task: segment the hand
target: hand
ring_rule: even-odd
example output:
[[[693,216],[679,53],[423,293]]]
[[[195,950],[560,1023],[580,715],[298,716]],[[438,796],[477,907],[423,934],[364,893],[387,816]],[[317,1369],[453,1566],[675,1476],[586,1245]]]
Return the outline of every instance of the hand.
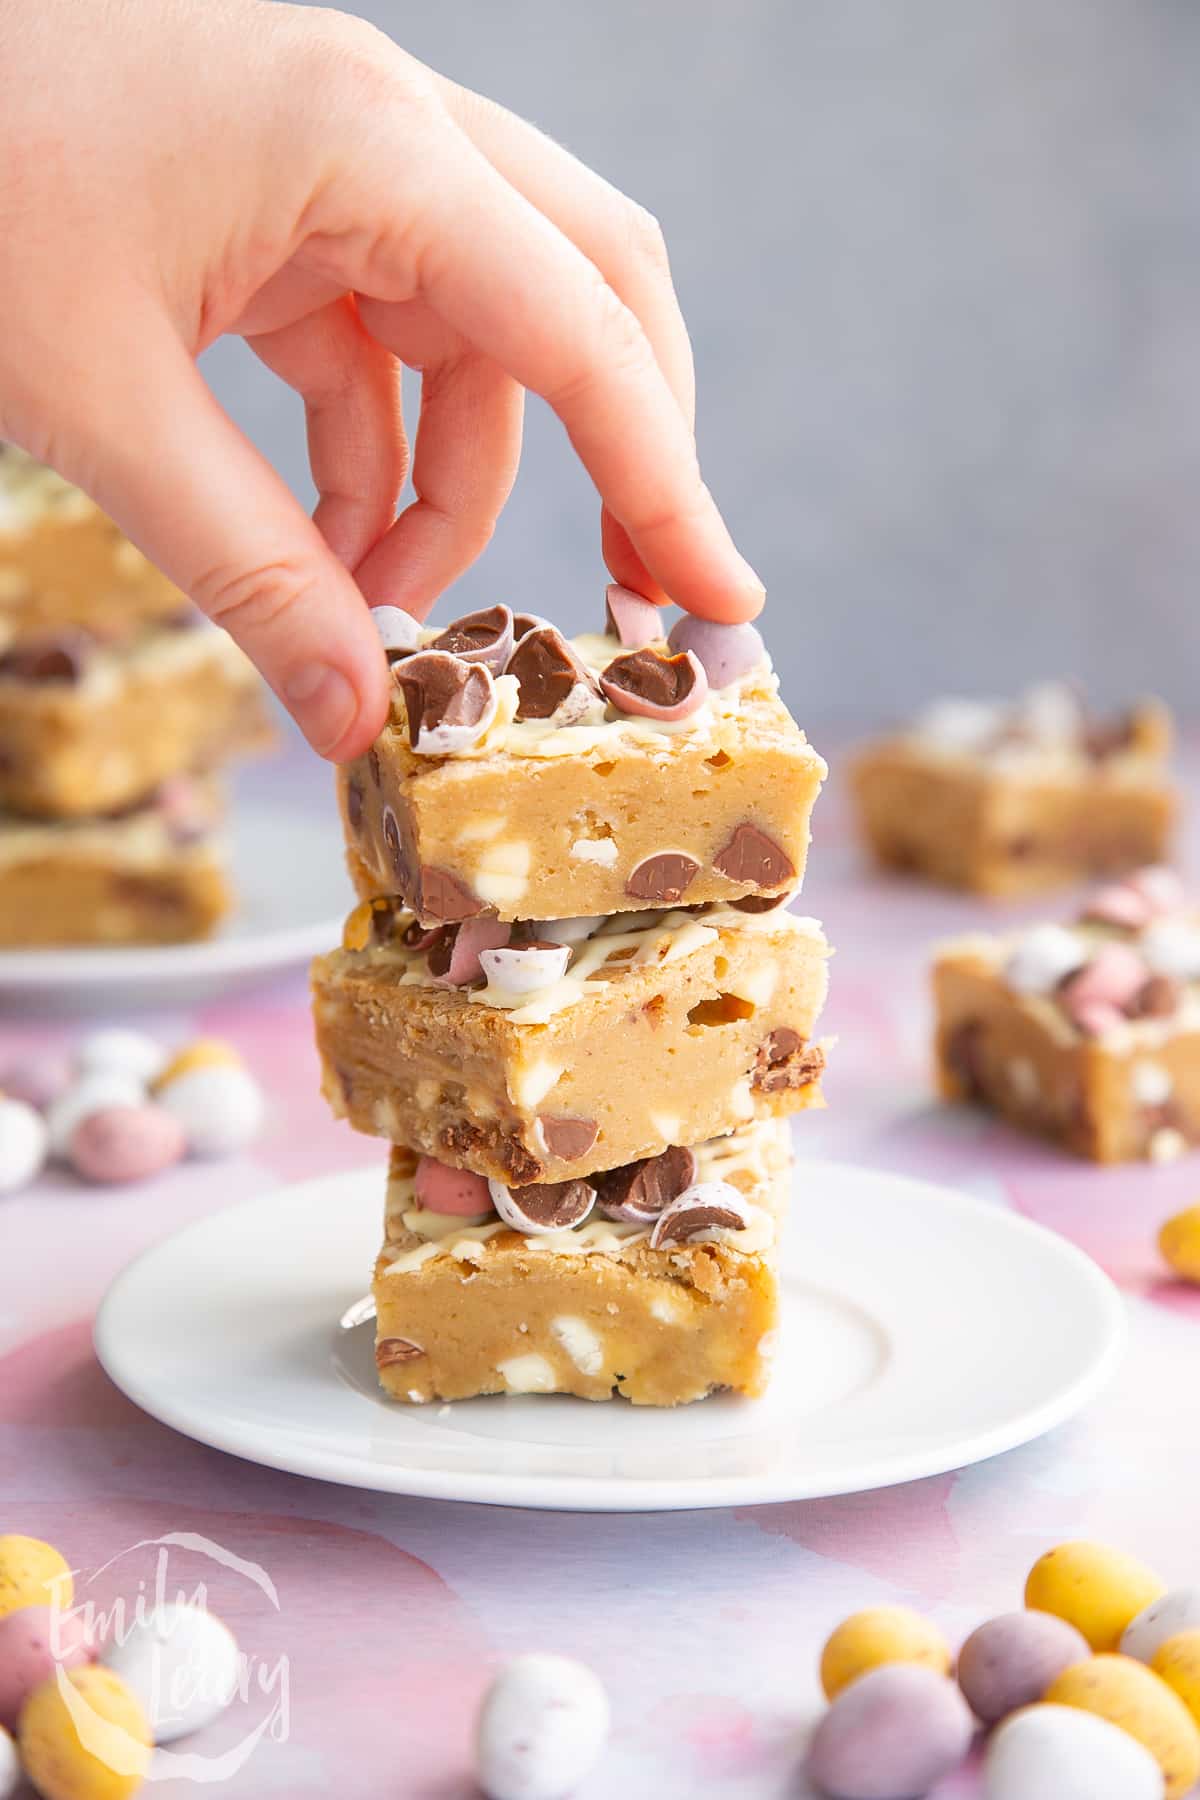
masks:
[[[9,437],[89,491],[155,561],[248,651],[320,753],[342,760],[366,748],[386,717],[388,672],[363,600],[399,604],[420,616],[485,547],[516,475],[525,388],[541,393],[559,415],[603,498],[603,554],[618,581],[708,617],[737,622],[759,611],[763,587],[737,552],[699,474],[693,437],[693,361],[658,228],[646,213],[518,118],[426,70],[371,27],[335,12],[241,0],[0,0],[0,437]],[[195,367],[196,354],[224,332],[238,332],[305,401],[311,462],[320,501],[312,521],[216,403]],[[399,404],[401,364],[424,377],[411,467],[417,500],[394,517],[410,456]]]

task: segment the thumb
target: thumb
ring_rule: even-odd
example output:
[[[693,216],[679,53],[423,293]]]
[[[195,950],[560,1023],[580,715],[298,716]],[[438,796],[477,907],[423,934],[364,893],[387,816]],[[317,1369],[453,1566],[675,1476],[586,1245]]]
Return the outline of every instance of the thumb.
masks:
[[[136,370],[136,391],[126,382],[112,405],[91,405],[77,477],[140,549],[244,648],[318,753],[338,762],[363,753],[385,723],[388,705],[387,665],[364,596],[284,483],[220,408],[180,341],[166,329],[140,341],[124,368]],[[69,456],[73,444],[55,442]]]

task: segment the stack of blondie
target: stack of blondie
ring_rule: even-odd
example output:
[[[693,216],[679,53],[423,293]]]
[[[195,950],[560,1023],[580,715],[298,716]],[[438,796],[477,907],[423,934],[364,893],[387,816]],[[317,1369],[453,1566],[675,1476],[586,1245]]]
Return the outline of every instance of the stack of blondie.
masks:
[[[216,770],[235,753],[258,748],[271,737],[260,685],[249,662],[226,635],[210,626],[86,496],[13,448],[0,451],[0,947],[173,942],[207,935],[231,902],[219,845],[224,799]]]
[[[495,606],[434,631],[385,606],[374,612],[393,666],[393,715],[369,753],[339,771],[339,795],[359,905],[347,921],[342,948],[314,964],[314,1009],[326,1098],[356,1128],[391,1141],[383,1243],[375,1268],[376,1362],[386,1392],[411,1403],[492,1393],[561,1393],[671,1406],[722,1389],[758,1394],[766,1382],[778,1318],[776,1253],[791,1181],[786,1115],[819,1103],[824,1050],[813,1034],[826,989],[827,946],[817,923],[788,909],[802,876],[823,764],[786,712],[758,631],[682,618],[666,640],[658,610],[635,594],[610,588],[605,631],[569,640],[543,618]]]

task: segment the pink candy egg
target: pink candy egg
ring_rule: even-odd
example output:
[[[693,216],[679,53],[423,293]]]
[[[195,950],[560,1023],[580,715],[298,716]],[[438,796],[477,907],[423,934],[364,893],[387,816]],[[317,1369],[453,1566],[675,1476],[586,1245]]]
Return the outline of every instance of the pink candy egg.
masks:
[[[636,649],[654,641],[662,636],[661,617],[658,607],[638,593],[613,582],[606,590],[606,622],[609,634],[616,636],[624,648]]]
[[[1085,1016],[1093,1007],[1106,1007],[1121,1012],[1135,1000],[1149,978],[1148,966],[1139,954],[1123,942],[1101,944],[1087,964],[1068,980],[1061,991],[1061,1003],[1065,1011],[1086,1029]]]
[[[70,1612],[53,1612],[49,1606],[32,1606],[0,1618],[0,1725],[11,1731],[15,1729],[18,1714],[31,1692],[54,1674],[56,1662],[68,1670],[92,1659],[93,1652],[82,1620]]]
[[[480,952],[504,947],[509,943],[512,925],[488,916],[464,919],[456,933],[446,974],[438,979],[441,985],[460,986],[482,977],[483,971],[480,962]]]
[[[425,1155],[418,1160],[414,1182],[416,1198],[421,1207],[432,1212],[457,1216],[477,1216],[493,1211],[487,1179],[467,1171],[451,1167]]]
[[[75,1171],[87,1181],[110,1184],[138,1181],[159,1173],[182,1158],[187,1144],[183,1127],[170,1113],[152,1104],[110,1106],[91,1113],[79,1122],[69,1139],[68,1156]]]

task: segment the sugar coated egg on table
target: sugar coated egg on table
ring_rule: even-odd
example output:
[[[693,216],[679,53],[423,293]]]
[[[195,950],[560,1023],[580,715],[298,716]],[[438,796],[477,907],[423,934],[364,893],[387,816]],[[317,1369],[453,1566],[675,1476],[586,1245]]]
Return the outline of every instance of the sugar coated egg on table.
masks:
[[[64,1610],[70,1607],[74,1597],[73,1580],[68,1564],[59,1551],[44,1541],[18,1534],[0,1535],[0,1619],[29,1606],[50,1605]]]
[[[1115,1654],[1101,1654],[1064,1672],[1046,1689],[1045,1701],[1090,1712],[1127,1732],[1153,1755],[1163,1774],[1166,1800],[1182,1800],[1200,1776],[1200,1732],[1183,1702],[1161,1678],[1137,1660]]]
[[[218,1040],[201,1040],[179,1053],[166,1067],[153,1085],[154,1100],[174,1117],[183,1129],[189,1154],[201,1157],[230,1155],[245,1149],[257,1137],[265,1112],[262,1089],[231,1046]]]
[[[100,1650],[100,1660],[121,1679],[144,1711],[156,1743],[164,1744],[199,1731],[219,1716],[237,1692],[240,1669],[237,1642],[229,1628],[205,1608],[182,1602],[158,1604]]]
[[[18,1793],[22,1783],[22,1773],[16,1744],[8,1731],[0,1725],[0,1800],[12,1800]]]
[[[1090,1647],[1077,1628],[1049,1612],[1019,1611],[992,1618],[969,1635],[958,1655],[957,1676],[963,1694],[975,1715],[984,1725],[991,1725],[1019,1709],[1041,1699],[1050,1682],[1065,1669],[1088,1658]]]
[[[82,1041],[76,1053],[76,1066],[80,1073],[101,1072],[115,1072],[126,1075],[147,1087],[159,1076],[169,1060],[168,1053],[162,1044],[144,1032],[131,1029],[113,1027],[100,1029],[88,1034]]]
[[[68,1143],[68,1157],[75,1172],[88,1181],[103,1184],[123,1184],[150,1178],[181,1160],[186,1150],[186,1137],[180,1122],[162,1107],[147,1103],[108,1107],[85,1116],[76,1126]]]
[[[1200,1726],[1200,1630],[1189,1630],[1167,1639],[1156,1649],[1149,1666],[1179,1697],[1196,1723]]]
[[[975,1726],[961,1692],[945,1675],[912,1663],[895,1663],[876,1667],[851,1682],[838,1695],[820,1721],[811,1740],[806,1767],[810,1781],[830,1800],[908,1800],[925,1793],[966,1757]]]
[[[1164,1776],[1155,1758],[1137,1741],[1120,1728],[1093,1714],[1054,1704],[1040,1704],[1016,1712],[995,1730],[987,1744],[984,1778],[985,1800],[1164,1800]]]
[[[53,1677],[34,1692],[22,1709],[18,1732],[20,1755],[26,1771],[42,1800],[127,1800],[143,1786],[152,1740],[143,1709],[114,1672],[97,1663],[71,1671],[64,1681],[72,1691],[69,1702]]]
[[[49,1134],[43,1116],[28,1101],[0,1094],[0,1194],[16,1192],[36,1179],[46,1161],[49,1148]]]
[[[1181,1633],[1200,1629],[1200,1588],[1190,1587],[1169,1590],[1151,1603],[1131,1621],[1124,1632],[1119,1646],[1122,1653],[1149,1664],[1159,1646],[1167,1640]]]
[[[825,1644],[820,1661],[821,1684],[827,1698],[832,1700],[851,1682],[873,1668],[892,1663],[918,1664],[945,1675],[951,1667],[950,1651],[942,1635],[932,1623],[910,1608],[896,1605],[884,1605],[856,1612],[838,1625]]]
[[[476,1772],[486,1800],[566,1800],[597,1764],[609,1733],[609,1705],[603,1685],[591,1670],[572,1658],[546,1653],[531,1653],[515,1657],[499,1673],[484,1696],[476,1727]]]
[[[146,1094],[143,1084],[127,1074],[117,1071],[98,1070],[84,1073],[69,1085],[52,1103],[45,1116],[51,1154],[60,1158],[68,1157],[71,1139],[77,1126],[91,1114],[116,1106],[139,1106],[145,1102]]]
[[[85,1625],[75,1612],[34,1604],[9,1613],[0,1619],[0,1725],[14,1731],[22,1708],[31,1693],[53,1674],[57,1665],[67,1670],[92,1660],[93,1651]]]
[[[1171,1217],[1161,1227],[1158,1238],[1159,1249],[1168,1266],[1180,1277],[1191,1282],[1200,1283],[1200,1205],[1195,1205]]]
[[[1094,1541],[1073,1541],[1059,1545],[1039,1558],[1028,1575],[1024,1594],[1026,1608],[1056,1615],[1078,1628],[1095,1652],[1115,1651],[1126,1628],[1137,1615],[1165,1592],[1165,1583],[1142,1562],[1120,1550]]]

